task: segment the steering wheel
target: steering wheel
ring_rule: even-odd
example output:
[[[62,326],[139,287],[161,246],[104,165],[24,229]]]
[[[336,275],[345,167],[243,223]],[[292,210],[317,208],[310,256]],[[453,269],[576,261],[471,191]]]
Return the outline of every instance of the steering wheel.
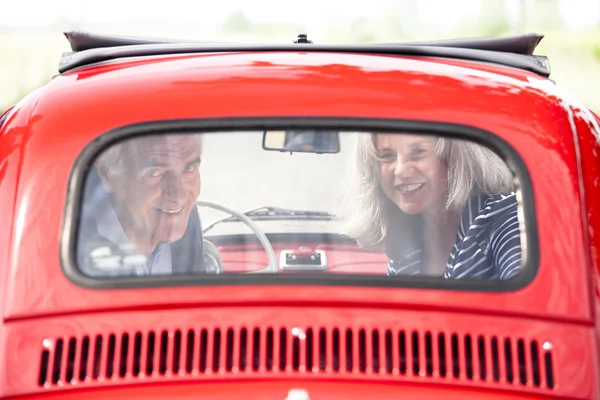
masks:
[[[268,265],[265,269],[249,272],[248,273],[278,273],[277,261],[273,247],[265,234],[249,217],[244,214],[219,204],[202,200],[198,200],[195,205],[212,208],[229,214],[236,217],[248,226],[256,236],[262,245],[266,252],[268,257]]]

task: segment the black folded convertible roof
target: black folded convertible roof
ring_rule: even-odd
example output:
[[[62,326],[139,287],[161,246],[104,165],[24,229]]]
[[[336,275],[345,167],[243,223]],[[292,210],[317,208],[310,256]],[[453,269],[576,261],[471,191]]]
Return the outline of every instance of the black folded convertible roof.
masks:
[[[544,36],[536,33],[502,37],[461,39],[399,43],[373,44],[334,45],[305,43],[304,39],[288,44],[268,44],[226,43],[187,41],[136,37],[99,35],[82,32],[65,32],[73,52],[64,53],[59,63],[59,72],[63,73],[76,68],[100,62],[129,57],[198,53],[266,51],[334,52],[435,57],[467,60],[497,64],[529,71],[545,77],[550,76],[550,66],[547,57],[533,54],[534,50]]]

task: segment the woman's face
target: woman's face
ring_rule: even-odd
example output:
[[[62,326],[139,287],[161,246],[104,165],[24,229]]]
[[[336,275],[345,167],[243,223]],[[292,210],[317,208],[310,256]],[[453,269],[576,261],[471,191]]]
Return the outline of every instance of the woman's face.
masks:
[[[434,153],[435,139],[431,137],[402,134],[377,134],[375,142],[378,158],[381,187],[388,198],[405,213],[412,214],[418,214],[428,211],[441,211],[445,204],[446,192],[447,169],[445,163]]]

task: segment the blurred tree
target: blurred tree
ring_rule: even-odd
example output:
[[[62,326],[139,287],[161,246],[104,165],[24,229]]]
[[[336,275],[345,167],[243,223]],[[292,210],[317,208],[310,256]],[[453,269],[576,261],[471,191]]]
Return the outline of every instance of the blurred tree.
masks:
[[[368,43],[374,41],[376,36],[373,32],[373,25],[368,19],[364,18],[360,18],[353,21],[349,24],[349,28],[348,37],[347,41],[355,43]]]
[[[253,25],[247,17],[243,11],[239,10],[234,12],[227,18],[222,27],[225,32],[232,33],[244,33],[249,32],[253,29]]]
[[[502,0],[483,0],[480,15],[478,19],[478,30],[481,36],[498,36],[507,34],[510,30],[510,22],[509,22],[507,6],[506,2]]]
[[[526,32],[527,28],[527,21],[528,23],[527,16],[528,12],[527,7],[527,0],[519,0],[519,16],[518,31],[521,32]],[[507,5],[506,3],[510,0],[505,0],[505,5]]]
[[[552,29],[565,27],[561,15],[558,0],[530,0],[532,4],[531,5],[532,12],[529,13],[527,17],[529,25],[536,27],[536,29]]]
[[[386,36],[388,36],[393,40],[399,40],[418,35],[420,26],[420,20],[418,0],[402,0],[397,2],[390,12],[386,15],[384,28],[386,32]]]

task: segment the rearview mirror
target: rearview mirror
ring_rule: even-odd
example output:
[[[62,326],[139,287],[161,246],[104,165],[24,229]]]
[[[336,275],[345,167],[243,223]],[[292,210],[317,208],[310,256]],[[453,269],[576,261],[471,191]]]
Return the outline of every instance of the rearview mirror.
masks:
[[[339,140],[339,132],[335,131],[315,130],[291,130],[289,131],[265,131],[263,135],[263,149],[272,151],[293,152],[316,153],[320,154],[325,153],[337,153],[340,151]]]

